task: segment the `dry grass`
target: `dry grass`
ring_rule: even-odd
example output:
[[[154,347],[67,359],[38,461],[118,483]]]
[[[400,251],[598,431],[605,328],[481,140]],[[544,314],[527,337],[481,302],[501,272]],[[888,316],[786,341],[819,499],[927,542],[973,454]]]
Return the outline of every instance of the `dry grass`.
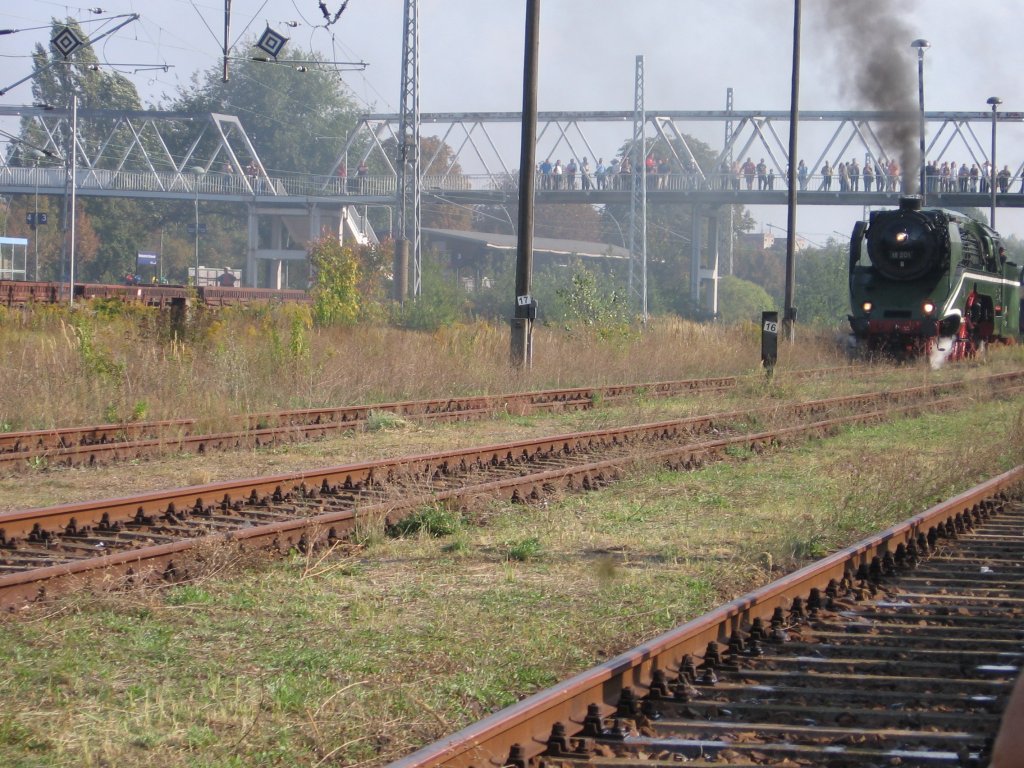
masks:
[[[585,495],[568,494],[539,505],[488,504],[470,512],[451,536],[437,537],[422,530],[399,539],[368,532],[356,545],[267,560],[226,547],[207,551],[192,583],[166,588],[87,593],[4,620],[0,634],[0,764],[20,766],[145,766],[156,760],[165,766],[379,765],[539,688],[653,636],[816,555],[917,510],[923,503],[1024,458],[1019,405],[1000,403],[975,406],[966,413],[856,430],[749,462],[720,462],[695,473],[640,472],[612,488]],[[989,449],[964,454],[954,438],[976,423],[990,425]]]
[[[345,329],[311,330],[301,307],[287,306],[267,309],[227,311],[213,319],[203,314],[193,321],[185,341],[170,340],[157,315],[141,311],[129,317],[101,318],[82,310],[73,314],[49,308],[0,316],[0,429],[37,429],[77,424],[195,416],[214,426],[227,415],[275,409],[365,403],[480,393],[494,394],[527,389],[749,373],[759,366],[759,339],[754,328],[704,326],[679,320],[658,320],[630,339],[608,341],[543,327],[536,329],[534,367],[528,372],[510,372],[508,329],[482,323],[444,328],[431,334],[368,326]],[[830,340],[810,337],[798,347],[784,347],[782,366],[792,368],[843,363]]]
[[[261,766],[378,765],[770,579],[778,570],[855,539],[987,474],[1024,460],[1024,418],[1017,403],[982,403],[981,392],[965,413],[847,432],[752,461],[721,462],[689,474],[651,468],[599,493],[560,496],[532,506],[481,502],[446,520],[451,535],[433,536],[425,527],[402,538],[385,537],[379,520],[365,523],[345,546],[272,558],[227,547],[210,547],[190,564],[190,582],[172,586],[93,590],[0,619],[0,764],[15,766]],[[354,402],[533,387],[694,377],[755,371],[758,355],[755,328],[731,340],[723,329],[674,322],[621,346],[577,341],[541,328],[534,370],[518,379],[506,369],[506,331],[477,325],[426,335],[367,328],[309,336],[308,356],[287,357],[289,320],[227,317],[187,345],[151,341],[146,349],[116,343],[125,326],[96,326],[94,347],[125,368],[111,391],[99,385],[101,361],[87,357],[55,319],[2,327],[0,413],[56,419],[48,409],[67,398],[60,420],[90,422],[114,395],[122,405],[165,395],[152,417],[262,410],[276,404]],[[590,412],[364,432],[292,448],[156,461],[95,471],[47,471],[0,482],[3,505],[28,506],[234,477],[705,412],[773,404],[874,388],[879,379],[896,388],[957,374],[907,367],[875,370],[873,382],[849,377],[804,383],[754,376],[732,392],[639,402]],[[785,368],[840,363],[824,341],[785,349]],[[1006,350],[967,371],[1021,367],[1021,350]],[[43,380],[8,370],[13,363],[64,380]],[[979,424],[990,439],[981,447],[963,447]]]

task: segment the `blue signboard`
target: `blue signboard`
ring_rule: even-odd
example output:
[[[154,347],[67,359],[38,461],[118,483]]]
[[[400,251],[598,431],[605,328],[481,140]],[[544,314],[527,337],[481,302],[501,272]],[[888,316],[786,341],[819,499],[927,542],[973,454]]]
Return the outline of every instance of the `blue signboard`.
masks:
[[[139,267],[144,266],[156,266],[158,262],[158,255],[154,253],[147,253],[139,252],[137,255],[137,264]]]

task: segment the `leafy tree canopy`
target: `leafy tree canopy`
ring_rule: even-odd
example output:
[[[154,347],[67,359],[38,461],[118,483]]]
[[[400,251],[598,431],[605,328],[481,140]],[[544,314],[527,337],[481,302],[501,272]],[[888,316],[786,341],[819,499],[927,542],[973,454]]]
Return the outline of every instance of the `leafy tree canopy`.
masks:
[[[172,103],[173,110],[225,113],[238,116],[268,172],[327,174],[333,169],[345,139],[355,126],[358,110],[338,74],[327,66],[305,65],[306,71],[297,70],[296,60],[323,60],[323,56],[313,51],[292,49],[276,63],[246,60],[235,62],[228,82],[222,82],[222,69],[214,67],[193,76],[192,85],[182,89]]]
[[[724,323],[731,323],[755,321],[759,319],[761,312],[775,310],[775,300],[761,286],[734,276],[723,276],[719,282],[719,314]]]

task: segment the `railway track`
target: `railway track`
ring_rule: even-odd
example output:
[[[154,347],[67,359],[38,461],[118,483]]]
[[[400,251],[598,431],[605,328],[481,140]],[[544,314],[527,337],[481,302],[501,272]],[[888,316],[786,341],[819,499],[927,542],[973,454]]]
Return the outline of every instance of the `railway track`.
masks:
[[[1024,505],[1021,501],[1024,466],[1020,466],[881,533],[762,588],[392,764],[392,768],[427,768],[431,766],[660,766],[987,766],[1000,718],[1024,659]]]
[[[582,410],[644,396],[651,397],[672,397],[688,392],[713,392],[735,387],[742,377],[731,376],[610,386],[571,388],[491,396],[477,396],[324,408],[297,409],[230,417],[213,428],[199,419],[181,419],[0,433],[0,474],[56,466],[88,466],[142,459],[170,453],[204,454],[208,452],[270,446],[319,438],[336,432],[364,428],[373,413],[386,413],[417,420],[463,420],[488,418],[503,412],[521,415],[539,411]],[[848,369],[820,369],[786,373],[786,377],[801,378],[832,375]]]
[[[392,523],[427,504],[469,505],[480,498],[536,499],[560,489],[589,489],[613,482],[637,462],[683,468],[695,467],[738,448],[756,452],[775,444],[835,430],[846,424],[871,422],[926,410],[953,408],[963,401],[965,388],[986,385],[996,394],[1018,392],[1024,385],[1024,372],[992,376],[981,382],[944,384],[815,401],[788,406],[694,417],[410,457],[150,493],[134,497],[81,503],[0,515],[0,606],[13,607],[79,584],[160,578],[175,580],[188,577],[189,560],[197,545],[214,540],[231,540],[243,545],[304,550],[321,541],[341,539],[360,522]],[[758,429],[758,424],[785,424]]]

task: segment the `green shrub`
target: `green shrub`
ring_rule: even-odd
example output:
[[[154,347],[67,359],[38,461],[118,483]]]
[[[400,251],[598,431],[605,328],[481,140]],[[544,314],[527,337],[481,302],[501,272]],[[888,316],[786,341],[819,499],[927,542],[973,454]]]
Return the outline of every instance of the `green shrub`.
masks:
[[[463,522],[460,514],[441,505],[431,505],[415,512],[399,521],[389,528],[389,535],[397,538],[421,533],[428,536],[437,538],[452,535],[461,530]]]

